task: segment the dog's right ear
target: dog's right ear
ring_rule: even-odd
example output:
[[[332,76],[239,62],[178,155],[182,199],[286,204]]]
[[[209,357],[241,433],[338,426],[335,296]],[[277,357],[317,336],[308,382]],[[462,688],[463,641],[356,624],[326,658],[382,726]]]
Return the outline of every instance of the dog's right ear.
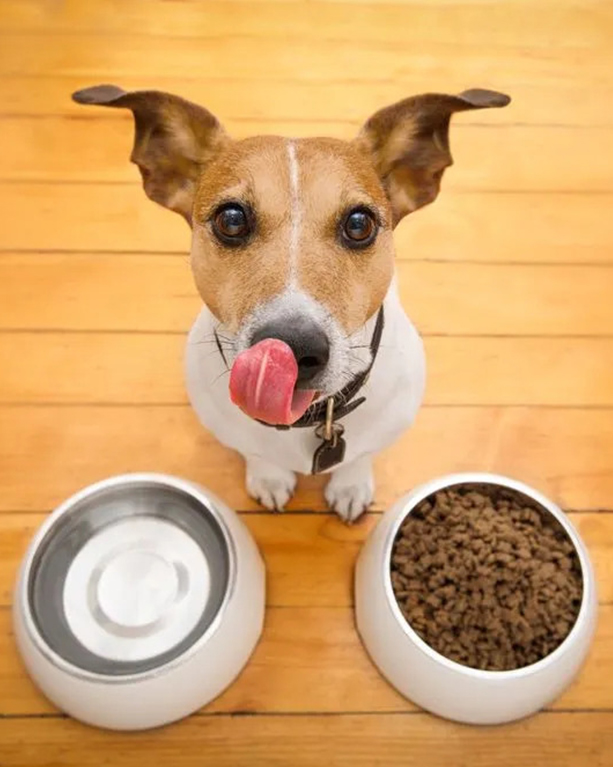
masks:
[[[482,89],[472,89],[456,95],[431,93],[409,98],[378,111],[365,123],[355,143],[359,149],[368,153],[381,180],[391,204],[394,226],[405,215],[431,202],[438,196],[443,171],[453,163],[449,145],[449,125],[453,113],[479,109],[505,107],[511,100],[506,94]]]
[[[77,103],[129,109],[133,111],[135,125],[135,138],[131,159],[139,168],[142,176],[144,189],[150,199],[184,216],[190,225],[196,184],[204,165],[229,142],[229,138],[217,119],[205,109],[177,96],[157,91],[140,91],[126,92],[114,85],[99,85],[75,92],[72,97]]]

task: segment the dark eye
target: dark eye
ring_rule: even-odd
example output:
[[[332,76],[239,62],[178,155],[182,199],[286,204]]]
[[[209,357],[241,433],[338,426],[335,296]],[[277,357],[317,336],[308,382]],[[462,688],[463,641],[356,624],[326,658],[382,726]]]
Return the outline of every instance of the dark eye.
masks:
[[[376,237],[378,228],[375,216],[371,211],[365,208],[357,208],[350,211],[346,216],[343,222],[341,233],[344,243],[349,247],[355,248],[366,247],[372,243]]]
[[[219,208],[215,213],[212,220],[212,229],[217,238],[227,245],[240,245],[244,243],[252,232],[252,228],[249,213],[244,207],[236,203],[229,203]]]

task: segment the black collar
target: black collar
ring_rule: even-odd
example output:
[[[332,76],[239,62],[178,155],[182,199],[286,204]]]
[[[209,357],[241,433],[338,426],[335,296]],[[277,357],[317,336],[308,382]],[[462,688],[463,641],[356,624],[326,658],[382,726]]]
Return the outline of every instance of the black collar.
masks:
[[[383,306],[380,307],[370,344],[371,362],[365,370],[358,374],[342,389],[333,396],[333,413],[335,422],[343,418],[352,412],[366,400],[364,396],[354,399],[357,394],[365,384],[373,366],[379,349],[384,327],[384,313]],[[329,396],[319,402],[309,407],[302,417],[290,425],[274,425],[259,421],[262,425],[272,427],[282,431],[294,428],[313,427],[325,423]]]

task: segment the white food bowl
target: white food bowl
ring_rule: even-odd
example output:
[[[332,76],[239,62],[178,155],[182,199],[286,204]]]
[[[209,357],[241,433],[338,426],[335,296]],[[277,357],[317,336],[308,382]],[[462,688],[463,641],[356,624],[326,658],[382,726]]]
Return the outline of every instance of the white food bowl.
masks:
[[[425,709],[442,717],[469,724],[498,724],[515,720],[534,713],[554,700],[573,680],[587,655],[595,629],[597,602],[593,570],[586,548],[567,516],[554,504],[538,492],[524,484],[498,475],[477,472],[445,476],[418,487],[387,511],[364,545],[357,563],[355,582],[356,622],[362,641],[375,664],[391,684],[406,697]],[[412,629],[401,612],[392,589],[390,563],[392,548],[400,527],[407,516],[421,501],[437,491],[465,483],[492,484],[523,493],[555,517],[567,533],[575,547],[580,563],[583,581],[583,596],[577,620],[566,639],[549,655],[534,664],[511,671],[482,671],[456,663],[435,651]]]
[[[111,729],[134,730],[159,726],[186,716],[211,701],[233,681],[248,660],[260,636],[264,618],[265,568],[253,539],[237,515],[209,493],[188,482],[159,474],[131,474],[110,478],[76,493],[49,517],[33,539],[21,567],[14,600],[15,635],[23,660],[35,683],[57,707],[88,724]]]

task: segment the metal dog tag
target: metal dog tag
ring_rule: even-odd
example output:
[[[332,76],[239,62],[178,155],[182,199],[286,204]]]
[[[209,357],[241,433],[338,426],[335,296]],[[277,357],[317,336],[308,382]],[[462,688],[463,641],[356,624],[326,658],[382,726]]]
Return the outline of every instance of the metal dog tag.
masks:
[[[346,447],[346,443],[343,438],[344,428],[339,424],[333,424],[332,429],[332,437],[329,441],[324,439],[321,445],[316,449],[313,457],[312,474],[317,474],[325,471],[341,463],[344,459]],[[318,437],[323,438],[319,428],[316,432]]]

